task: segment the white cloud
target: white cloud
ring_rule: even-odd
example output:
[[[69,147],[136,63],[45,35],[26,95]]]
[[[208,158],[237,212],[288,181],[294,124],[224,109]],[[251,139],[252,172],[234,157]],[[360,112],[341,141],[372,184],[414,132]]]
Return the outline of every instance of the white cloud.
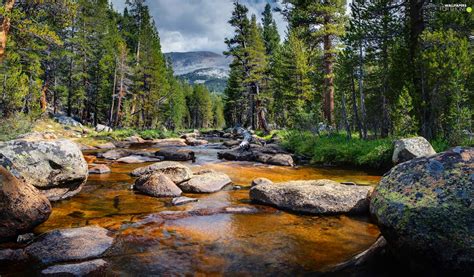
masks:
[[[230,37],[234,34],[232,28],[227,22],[231,16],[233,8],[233,0],[149,0],[147,3],[156,22],[160,35],[163,52],[175,52],[198,51],[204,50],[220,53],[226,49],[224,41],[225,37]],[[259,19],[267,1],[265,0],[242,0],[241,2],[249,8],[249,16],[255,13]],[[274,13],[274,16],[282,37],[286,29],[286,23],[280,14]],[[112,0],[116,9],[123,10],[124,4],[124,0]]]

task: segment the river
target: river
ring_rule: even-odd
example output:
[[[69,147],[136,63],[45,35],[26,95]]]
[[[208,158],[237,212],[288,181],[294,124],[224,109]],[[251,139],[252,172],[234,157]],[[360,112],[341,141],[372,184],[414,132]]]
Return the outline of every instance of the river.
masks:
[[[134,165],[115,163],[99,159],[98,163],[107,163],[112,170],[110,174],[90,175],[84,189],[71,199],[53,204],[53,211],[48,221],[36,228],[35,233],[39,234],[53,229],[97,225],[109,229],[115,238],[115,243],[105,259],[108,263],[107,273],[111,275],[200,275],[298,275],[322,272],[366,249],[377,239],[380,230],[365,216],[356,217],[342,215],[328,216],[299,215],[251,203],[248,195],[250,182],[256,177],[265,177],[275,182],[294,180],[326,178],[341,182],[354,182],[359,184],[374,185],[380,180],[380,174],[361,170],[302,166],[294,168],[266,165],[248,162],[230,162],[217,159],[218,144],[188,148],[195,150],[197,159],[196,163],[184,162],[194,170],[211,169],[228,174],[235,184],[242,187],[237,190],[227,190],[211,194],[185,194],[191,197],[199,198],[199,202],[176,207],[170,205],[170,199],[161,199],[140,194],[130,189],[135,180],[128,174],[134,169],[148,164]],[[213,212],[227,206],[258,207],[258,213],[236,214]],[[0,274],[13,275],[28,273],[31,269],[10,268],[5,270],[0,270]],[[167,212],[166,220],[157,220],[159,213],[166,211],[199,211],[193,214]],[[147,151],[156,151],[145,144],[134,148]]]

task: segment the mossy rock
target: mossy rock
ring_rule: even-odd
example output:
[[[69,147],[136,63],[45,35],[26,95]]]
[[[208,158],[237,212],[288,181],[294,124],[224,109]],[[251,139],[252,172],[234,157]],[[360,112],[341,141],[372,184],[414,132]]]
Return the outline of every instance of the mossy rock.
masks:
[[[457,147],[449,151],[425,158],[418,158],[398,165],[385,175],[372,195],[370,207],[371,212],[377,221],[383,235],[387,240],[395,255],[408,262],[412,269],[423,271],[430,270],[434,273],[444,272],[466,274],[472,275],[474,268],[474,149]]]

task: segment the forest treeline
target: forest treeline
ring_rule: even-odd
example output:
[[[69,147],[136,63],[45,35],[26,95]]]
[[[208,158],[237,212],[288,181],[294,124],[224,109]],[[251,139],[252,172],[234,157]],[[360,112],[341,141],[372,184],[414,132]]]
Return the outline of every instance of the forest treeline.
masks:
[[[463,8],[449,8],[437,2],[418,0],[353,0],[346,12],[346,1],[338,0],[313,1],[305,0],[284,0],[276,11],[267,5],[259,21],[255,15],[249,15],[247,7],[236,0],[229,23],[234,29],[234,36],[225,40],[229,48],[226,54],[234,57],[229,80],[225,93],[225,114],[227,122],[232,125],[237,124],[267,131],[282,128],[318,131],[322,126],[347,131],[349,138],[353,132],[363,138],[413,135],[418,133],[429,139],[442,139],[456,145],[467,134],[472,133],[474,95],[472,51],[473,53],[473,13]],[[289,25],[282,43],[273,16],[274,11],[283,14]]]
[[[0,83],[0,113],[3,118],[13,117],[18,114],[27,114],[34,117],[46,112],[55,113],[63,112],[90,124],[102,123],[115,127],[143,129],[165,128],[170,129],[224,127],[223,104],[221,97],[211,93],[202,85],[191,86],[174,78],[170,61],[166,60],[161,50],[160,39],[155,23],[144,0],[127,0],[124,13],[117,13],[107,0],[4,0],[0,12]]]

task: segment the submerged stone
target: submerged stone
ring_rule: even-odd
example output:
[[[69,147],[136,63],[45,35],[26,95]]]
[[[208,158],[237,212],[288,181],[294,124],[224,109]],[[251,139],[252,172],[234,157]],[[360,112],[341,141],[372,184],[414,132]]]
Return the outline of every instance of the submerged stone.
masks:
[[[171,200],[172,205],[177,206],[187,204],[187,203],[198,202],[198,199],[194,198],[187,197],[183,196],[179,197],[176,197]]]
[[[106,269],[107,263],[102,259],[95,259],[97,260],[88,261],[80,263],[57,265],[51,266],[41,271],[41,274],[46,275],[52,275],[59,276],[57,275],[66,276],[86,276],[93,273],[99,273],[97,272]]]
[[[112,245],[114,239],[108,235],[108,231],[103,228],[95,226],[88,226],[86,227],[67,229],[54,230],[42,235],[38,240],[28,246],[25,250],[30,257],[44,264],[48,264],[72,261],[92,259],[102,256]]]

